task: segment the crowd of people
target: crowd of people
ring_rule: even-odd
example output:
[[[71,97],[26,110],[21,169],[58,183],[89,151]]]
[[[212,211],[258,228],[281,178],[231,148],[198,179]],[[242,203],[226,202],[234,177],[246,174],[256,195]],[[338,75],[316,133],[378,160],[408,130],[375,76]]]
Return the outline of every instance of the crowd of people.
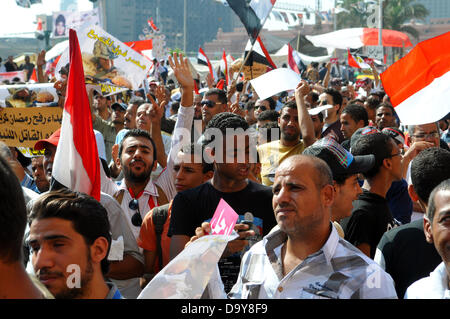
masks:
[[[142,89],[106,96],[93,89],[87,91],[101,164],[101,201],[67,188],[52,179],[52,169],[61,131],[57,130],[48,138],[37,141],[33,149],[44,151],[44,155],[27,159],[15,148],[0,142],[0,270],[0,297],[5,298],[30,298],[135,299],[158,272],[198,238],[211,233],[210,221],[220,200],[224,199],[239,216],[235,228],[238,238],[229,242],[203,294],[202,298],[305,298],[309,299],[368,298],[450,298],[450,221],[450,136],[448,119],[419,125],[403,125],[383,89],[375,64],[371,64],[373,76],[358,81],[343,75],[332,77],[332,65],[327,62],[319,72],[318,65],[312,65],[302,73],[302,79],[295,90],[260,99],[248,80],[230,79],[228,86],[219,89],[215,81],[193,78],[187,59],[175,53],[168,57],[168,77],[150,79],[148,93]],[[41,53],[36,64],[39,82],[55,82],[60,107],[64,105],[69,65],[61,70],[62,80],[47,79],[43,72],[45,52]]]

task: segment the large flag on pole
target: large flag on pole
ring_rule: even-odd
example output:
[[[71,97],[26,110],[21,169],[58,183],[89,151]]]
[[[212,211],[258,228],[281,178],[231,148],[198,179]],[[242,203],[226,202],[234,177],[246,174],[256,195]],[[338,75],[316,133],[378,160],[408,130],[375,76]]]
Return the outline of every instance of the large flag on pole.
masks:
[[[380,75],[383,86],[402,123],[406,125],[417,125],[435,122],[443,118],[450,110],[450,32],[419,43],[404,57],[392,65],[384,72]]]
[[[215,78],[212,66],[209,59],[202,48],[200,46],[198,53],[197,59],[197,63],[203,65],[208,66],[210,74],[213,80]]]
[[[227,0],[229,5],[238,16],[241,21],[246,29],[253,43],[255,42],[264,24],[274,5],[277,0],[252,0],[249,2],[246,0]]]
[[[273,69],[277,68],[275,64],[271,58],[260,37],[258,35],[256,43],[255,41],[252,47],[251,39],[248,41],[245,50],[244,55],[245,65],[253,65],[253,62],[255,62],[266,65]],[[246,59],[246,58],[249,53],[251,55]]]
[[[85,85],[82,57],[76,32],[72,29],[69,30],[70,56],[70,66],[66,92],[66,98],[63,113],[60,137],[53,165],[52,177],[61,184],[74,191],[83,192],[100,201],[100,191],[101,187],[100,172],[100,165],[95,136],[93,129],[89,102]]]

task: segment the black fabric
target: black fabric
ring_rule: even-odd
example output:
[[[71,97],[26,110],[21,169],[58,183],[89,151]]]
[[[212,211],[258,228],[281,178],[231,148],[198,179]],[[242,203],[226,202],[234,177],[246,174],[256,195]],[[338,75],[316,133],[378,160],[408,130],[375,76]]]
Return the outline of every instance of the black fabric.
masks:
[[[208,221],[212,218],[221,198],[223,198],[235,211],[239,216],[238,222],[244,219],[244,214],[247,212],[253,213],[254,219],[252,229],[256,234],[255,238],[249,239],[250,245],[262,239],[263,236],[269,233],[276,223],[272,207],[272,188],[250,181],[247,187],[240,191],[229,193],[224,193],[215,189],[210,182],[205,183],[195,188],[178,193],[173,200],[171,217],[168,236],[179,235],[194,236],[196,227],[200,226],[204,221]],[[239,271],[240,263],[242,254],[237,254],[226,258],[222,258],[219,264],[219,268],[226,292],[228,292],[236,282]]]
[[[358,199],[353,202],[353,208],[351,217],[341,222],[345,235],[345,239],[355,246],[365,243],[370,245],[370,256],[373,260],[375,254],[376,248],[383,234],[387,231],[398,225],[393,218],[386,199],[379,195],[367,191],[363,189],[363,193],[359,195]]]
[[[439,265],[442,260],[434,246],[426,241],[423,228],[423,219],[420,219],[393,229],[387,232],[383,235],[377,248],[383,255],[385,262],[385,269],[391,276],[394,280],[398,298],[403,299],[406,290],[411,284],[420,279],[426,277]]]
[[[157,253],[159,264],[159,269],[163,269],[162,260],[163,260],[162,256],[161,237],[164,227],[164,225],[167,219],[169,212],[170,205],[169,203],[164,205],[155,207],[152,212],[152,219],[154,226],[156,237],[156,241]]]
[[[239,18],[243,24],[248,34],[251,38],[252,42],[256,41],[256,39],[262,27],[260,19],[246,1],[238,0],[227,0],[228,4],[236,14]]]

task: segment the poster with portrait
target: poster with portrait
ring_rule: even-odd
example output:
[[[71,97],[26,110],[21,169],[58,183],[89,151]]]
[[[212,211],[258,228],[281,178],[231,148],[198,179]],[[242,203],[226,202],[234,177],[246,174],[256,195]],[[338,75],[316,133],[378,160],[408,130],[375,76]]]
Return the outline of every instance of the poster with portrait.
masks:
[[[152,63],[149,59],[138,53],[122,42],[108,33],[100,27],[95,25],[90,25],[77,31],[77,35],[79,42],[82,55],[86,84],[108,84],[133,90],[137,90],[146,77]],[[55,76],[60,77],[59,70],[69,62],[69,47],[61,55],[55,70]]]
[[[79,29],[83,24],[95,25],[99,25],[100,21],[98,8],[88,11],[80,11],[82,12],[74,11],[65,11],[53,12],[53,17],[52,36],[55,38],[68,37],[69,31],[70,28],[75,29]]]

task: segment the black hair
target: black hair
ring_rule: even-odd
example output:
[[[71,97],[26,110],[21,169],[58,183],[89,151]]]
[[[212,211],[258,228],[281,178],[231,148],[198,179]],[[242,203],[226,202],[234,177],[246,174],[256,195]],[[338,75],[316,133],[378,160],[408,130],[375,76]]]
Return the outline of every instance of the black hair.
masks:
[[[445,179],[447,180],[442,181],[439,185],[434,188],[429,197],[429,199],[427,207],[427,216],[431,223],[432,222],[436,211],[435,198],[437,192],[442,191],[449,191],[450,189],[450,179]]]
[[[225,91],[220,89],[214,88],[213,88],[204,93],[206,98],[207,97],[211,95],[217,95],[218,97],[218,101],[223,104],[227,104],[227,96]]]
[[[123,151],[123,144],[127,137],[143,137],[147,139],[151,142],[153,149],[153,160],[155,161],[157,157],[156,145],[148,132],[144,130],[138,129],[131,129],[125,134],[119,145],[119,151],[118,155],[120,159]]]
[[[335,89],[331,88],[328,88],[324,90],[324,93],[328,94],[332,96],[333,103],[334,105],[338,104],[338,105],[342,106],[343,99],[341,93]]]
[[[273,121],[277,121],[280,115],[279,112],[278,112],[274,110],[266,110],[258,114],[257,120],[260,121],[267,121],[265,120]]]
[[[271,97],[267,97],[269,98],[263,99],[268,102],[269,102],[269,106],[271,110],[274,110],[276,107],[276,101]]]
[[[362,106],[358,104],[354,103],[348,105],[343,109],[342,114],[349,114],[349,115],[352,119],[354,121],[357,123],[362,120],[364,123],[364,127],[368,126],[369,122],[368,118],[368,114],[365,108]]]
[[[378,174],[380,169],[383,164],[384,159],[391,157],[392,151],[393,146],[391,142],[391,137],[385,134],[381,133],[372,133],[374,134],[363,135],[356,141],[355,145],[351,147],[351,153],[356,156],[360,155],[364,155],[375,154],[375,163],[373,168],[363,174],[364,177],[369,179],[372,178]]]
[[[411,179],[414,190],[418,196],[423,202],[427,203],[431,192],[439,183],[446,179],[450,178],[450,152],[441,148],[433,147],[421,151],[414,159],[411,164]]]
[[[22,245],[27,219],[27,215],[24,196],[22,188],[18,179],[8,163],[6,158],[0,156],[0,228],[0,259],[6,263],[12,263],[21,261],[22,257]]]
[[[266,143],[271,142],[272,140],[272,134],[268,134],[269,132],[271,133],[273,129],[277,130],[278,134],[276,135],[278,138],[279,139],[281,132],[277,121],[272,121],[265,123],[260,127],[258,129],[258,133],[260,134],[264,134]]]
[[[285,108],[296,109],[297,109],[297,106],[296,101],[288,101],[288,102],[284,104],[279,113],[281,116],[281,114]]]
[[[202,173],[206,174],[207,172],[215,170],[214,169],[214,165],[205,161],[205,157],[203,155],[205,147],[205,145],[203,144],[191,143],[186,145],[185,145],[181,148],[181,152],[188,155],[197,156],[197,154],[200,156],[202,161]],[[199,146],[201,149],[201,154],[197,153]]]
[[[242,128],[245,132],[249,127],[248,122],[242,117],[236,114],[229,112],[222,112],[214,115],[208,123],[205,130],[204,135],[205,139],[204,140],[204,146],[214,141],[215,136],[213,130],[209,129],[219,129],[224,137],[227,133],[227,129],[237,129]]]
[[[73,191],[66,189],[59,189],[61,190],[47,192],[39,197],[32,206],[29,218],[29,226],[35,220],[40,220],[48,218],[58,218],[71,221],[75,231],[81,235],[87,245],[91,246],[98,237],[103,237],[107,240],[108,244],[107,254],[101,262],[102,273],[105,274],[109,271],[109,264],[107,257],[109,253],[111,242],[111,234],[110,225],[106,209],[95,199],[83,193]]]

